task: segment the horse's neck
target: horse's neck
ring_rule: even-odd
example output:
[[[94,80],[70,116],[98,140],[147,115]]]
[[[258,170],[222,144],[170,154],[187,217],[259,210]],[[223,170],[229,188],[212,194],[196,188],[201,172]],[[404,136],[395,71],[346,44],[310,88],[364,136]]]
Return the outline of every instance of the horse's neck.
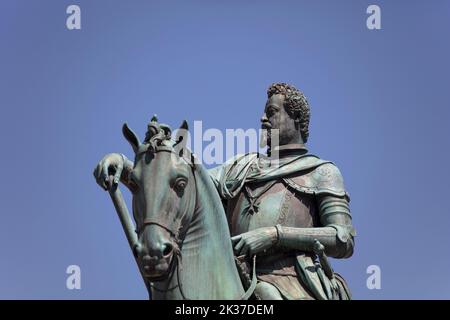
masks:
[[[182,257],[180,275],[180,281],[185,298],[190,299],[238,299],[244,292],[235,264],[226,217],[219,195],[207,172],[204,168],[197,166],[196,172],[197,196],[197,208],[184,240],[181,253]]]

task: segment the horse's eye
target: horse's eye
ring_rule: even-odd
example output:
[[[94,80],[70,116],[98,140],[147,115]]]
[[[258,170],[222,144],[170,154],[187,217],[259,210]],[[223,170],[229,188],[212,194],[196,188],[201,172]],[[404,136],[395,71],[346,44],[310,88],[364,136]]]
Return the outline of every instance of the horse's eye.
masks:
[[[175,182],[174,186],[175,190],[179,192],[184,190],[187,184],[187,182],[185,178],[178,178]]]

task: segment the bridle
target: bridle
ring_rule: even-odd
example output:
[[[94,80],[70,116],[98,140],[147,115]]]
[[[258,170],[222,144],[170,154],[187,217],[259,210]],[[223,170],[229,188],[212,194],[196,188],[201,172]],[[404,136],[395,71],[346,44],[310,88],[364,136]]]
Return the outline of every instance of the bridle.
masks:
[[[164,229],[171,234],[171,235],[179,245],[179,241],[178,237],[180,233],[181,226],[181,222],[182,222],[185,215],[184,213],[178,220],[180,222],[174,227],[168,226],[157,218],[149,218],[145,217],[141,226],[138,227],[136,231],[139,234],[144,230],[146,226],[151,225],[156,225]],[[194,162],[192,158],[190,163],[185,157],[179,155],[174,151],[172,147],[164,146],[158,146],[151,151],[154,155],[159,152],[169,152],[184,160],[191,169],[192,174],[194,181],[194,185],[196,185],[195,168]],[[197,189],[195,188],[195,199],[197,199]],[[148,152],[147,150],[143,152]]]
[[[173,257],[167,274],[160,277],[156,278],[152,278],[153,282],[158,282],[166,280],[169,285],[176,271],[177,277],[177,284],[172,287],[165,289],[157,288],[153,283],[149,283],[149,286],[153,289],[159,292],[166,292],[171,291],[179,287],[183,300],[191,300],[185,297],[182,285],[180,281],[180,270],[182,262],[181,250],[180,249],[183,241],[179,237],[182,226],[181,222],[185,216],[186,212],[178,219],[179,223],[175,227],[171,227],[156,218],[144,218],[142,225],[136,228],[136,233],[138,234],[142,233],[145,228],[150,225],[156,225],[167,231],[171,236],[176,244]],[[192,173],[195,193],[194,199],[197,203],[197,189],[196,187],[197,183],[195,173],[194,159],[191,153],[191,157],[190,161],[176,153],[172,147],[166,146],[157,146],[150,149],[153,154],[160,152],[169,152],[176,155],[179,158],[183,159],[190,168]],[[170,273],[169,279],[165,276]],[[196,207],[196,202],[194,207]]]
[[[177,274],[177,283],[172,287],[165,289],[157,288],[151,281],[149,284],[150,288],[163,293],[171,291],[178,287],[181,295],[184,300],[189,300],[184,293],[182,284],[180,281],[180,269],[182,269],[182,263],[181,246],[183,241],[179,238],[180,230],[182,226],[181,223],[183,220],[185,213],[178,219],[179,223],[176,228],[172,228],[155,218],[144,218],[143,224],[137,230],[138,233],[142,232],[145,227],[149,225],[157,225],[170,233],[177,245],[174,249],[174,254],[167,274],[171,274],[167,280],[167,283],[170,284],[175,273]],[[159,145],[151,148],[151,153],[165,152],[169,152],[174,154],[185,161],[190,167],[194,181],[195,199],[195,204],[194,208],[197,206],[198,196],[196,175],[195,174],[195,167],[193,154],[189,152],[190,156],[190,161],[189,161],[181,155],[176,153],[172,147]],[[249,287],[241,297],[238,298],[241,300],[248,300],[255,290],[257,282],[256,273],[256,256],[253,256],[253,270],[251,283]],[[152,279],[154,283],[157,282],[166,280],[166,275],[160,276],[162,277]]]

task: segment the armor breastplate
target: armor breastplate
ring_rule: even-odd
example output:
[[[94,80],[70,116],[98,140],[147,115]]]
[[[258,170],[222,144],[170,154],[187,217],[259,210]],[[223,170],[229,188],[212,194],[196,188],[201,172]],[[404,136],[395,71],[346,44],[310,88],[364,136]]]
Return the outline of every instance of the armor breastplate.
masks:
[[[281,180],[268,181],[257,183],[247,183],[238,195],[234,198],[228,201],[227,208],[227,214],[232,236],[262,227],[269,227],[278,224],[285,226],[305,228],[319,226],[318,212],[315,201],[314,196],[296,191],[289,187]]]

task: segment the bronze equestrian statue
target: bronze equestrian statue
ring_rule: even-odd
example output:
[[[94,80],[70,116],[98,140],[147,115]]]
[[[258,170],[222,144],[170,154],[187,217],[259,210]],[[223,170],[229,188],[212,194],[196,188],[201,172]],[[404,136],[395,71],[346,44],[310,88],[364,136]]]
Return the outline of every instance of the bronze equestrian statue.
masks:
[[[343,278],[333,271],[327,257],[348,258],[353,254],[355,232],[352,226],[348,195],[344,187],[342,175],[334,164],[309,153],[305,146],[309,133],[310,109],[305,96],[293,86],[278,82],[268,88],[268,98],[261,121],[267,135],[268,155],[254,153],[236,156],[222,165],[208,171],[209,183],[203,179],[207,171],[194,162],[188,151],[178,152],[183,140],[180,134],[175,141],[170,139],[170,128],[152,119],[143,144],[129,128],[124,125],[124,134],[136,153],[134,163],[121,154],[108,154],[100,161],[93,173],[98,184],[106,190],[113,190],[120,181],[133,192],[133,210],[138,236],[134,240],[128,229],[129,240],[152,297],[162,299],[199,299],[203,298],[236,299],[250,297],[264,300],[277,299],[350,299],[350,292]],[[211,265],[211,288],[207,295],[194,295],[195,281],[203,281],[186,271],[181,277],[176,266],[182,263],[177,257],[186,256],[192,267],[202,256],[198,251],[204,249],[188,239],[206,237],[207,228],[201,228],[210,218],[205,212],[201,221],[198,212],[206,203],[213,203],[215,215],[226,214],[226,219],[217,218],[229,227],[219,232],[222,237],[231,234],[231,242],[235,255],[248,262],[256,256],[256,282],[241,276],[245,286],[236,285],[236,273],[231,269],[221,272],[220,266]],[[164,181],[164,177],[178,171],[181,162],[185,172],[180,194],[176,182]],[[174,204],[194,193],[198,195],[194,206],[180,215],[181,209]],[[227,244],[220,248],[227,263],[231,265]],[[178,196],[169,201],[166,190],[173,190]],[[198,196],[201,188],[208,191],[208,200]],[[179,212],[168,220],[160,212]],[[153,207],[140,212],[149,202]],[[221,197],[215,198],[210,189]],[[218,199],[224,205],[218,208]],[[205,248],[206,257],[211,252]],[[181,221],[189,225],[185,229]],[[183,269],[189,268],[183,261]],[[148,191],[145,195],[139,189]]]

